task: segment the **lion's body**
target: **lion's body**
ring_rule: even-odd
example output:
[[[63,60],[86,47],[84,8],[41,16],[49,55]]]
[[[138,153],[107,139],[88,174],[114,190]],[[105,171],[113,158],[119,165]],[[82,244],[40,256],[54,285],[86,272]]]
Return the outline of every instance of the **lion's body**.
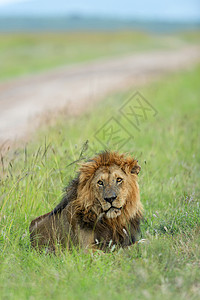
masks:
[[[66,190],[66,193],[63,199],[52,212],[39,217],[32,221],[30,227],[32,245],[40,248],[44,246],[51,250],[55,250],[56,244],[59,244],[70,249],[72,245],[79,246],[85,249],[105,249],[114,245],[123,247],[133,244],[136,240],[137,233],[139,232],[139,226],[142,215],[142,206],[140,200],[137,178],[140,168],[134,159],[125,157],[116,153],[104,152],[81,166],[79,176],[74,179]]]

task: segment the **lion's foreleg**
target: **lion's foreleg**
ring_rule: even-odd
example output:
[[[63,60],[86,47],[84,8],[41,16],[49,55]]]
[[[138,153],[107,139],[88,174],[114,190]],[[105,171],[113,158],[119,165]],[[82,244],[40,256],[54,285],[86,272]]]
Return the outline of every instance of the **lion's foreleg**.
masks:
[[[96,245],[94,241],[94,232],[93,230],[79,229],[78,234],[78,239],[80,248],[81,248],[85,251],[83,252],[88,252],[90,250],[96,250]]]

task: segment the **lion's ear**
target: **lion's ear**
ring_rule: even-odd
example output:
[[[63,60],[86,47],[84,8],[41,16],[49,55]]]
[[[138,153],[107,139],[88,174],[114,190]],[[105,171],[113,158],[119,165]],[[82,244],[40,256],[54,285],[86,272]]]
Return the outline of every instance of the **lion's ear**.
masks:
[[[138,175],[141,169],[141,167],[137,164],[134,166],[133,167],[131,170],[131,173],[134,174]]]

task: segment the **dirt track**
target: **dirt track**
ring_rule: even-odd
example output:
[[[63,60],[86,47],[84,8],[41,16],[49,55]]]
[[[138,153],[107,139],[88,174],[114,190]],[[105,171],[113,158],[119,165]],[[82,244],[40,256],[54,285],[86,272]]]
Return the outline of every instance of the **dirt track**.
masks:
[[[8,139],[13,140],[17,139],[26,134],[28,128],[32,128],[36,127],[35,120],[35,116],[39,115],[48,110],[58,110],[67,105],[76,109],[90,104],[91,102],[104,96],[109,92],[119,90],[125,86],[130,87],[141,81],[145,83],[150,77],[164,73],[187,68],[200,61],[200,47],[196,46],[191,46],[176,50],[160,51],[137,54],[104,60],[73,66],[60,68],[40,74],[5,82],[0,84],[0,141],[1,143]]]

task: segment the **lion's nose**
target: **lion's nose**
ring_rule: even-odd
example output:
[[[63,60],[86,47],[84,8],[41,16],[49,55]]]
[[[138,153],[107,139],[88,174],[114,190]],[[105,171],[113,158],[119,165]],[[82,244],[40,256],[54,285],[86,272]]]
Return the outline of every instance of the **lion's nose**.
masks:
[[[111,204],[117,197],[118,196],[114,195],[111,197],[105,197],[104,199],[105,201],[110,203]]]

